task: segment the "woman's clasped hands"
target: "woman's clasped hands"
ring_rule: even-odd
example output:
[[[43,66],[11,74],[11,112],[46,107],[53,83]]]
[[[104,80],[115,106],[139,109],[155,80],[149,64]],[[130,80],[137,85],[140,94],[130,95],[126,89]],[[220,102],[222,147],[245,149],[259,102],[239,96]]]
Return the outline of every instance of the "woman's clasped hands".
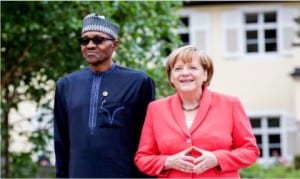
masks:
[[[192,146],[176,154],[170,156],[165,160],[164,169],[164,170],[173,169],[188,173],[194,173],[199,174],[204,172],[219,165],[218,161],[216,157],[212,152],[198,148],[194,146]]]

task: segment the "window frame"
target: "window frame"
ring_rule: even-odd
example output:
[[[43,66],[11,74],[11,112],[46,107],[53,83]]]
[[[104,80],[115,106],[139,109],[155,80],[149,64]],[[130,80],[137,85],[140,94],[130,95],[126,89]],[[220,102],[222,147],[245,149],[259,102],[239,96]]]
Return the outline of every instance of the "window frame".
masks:
[[[186,34],[187,34],[188,38],[188,42],[186,42],[182,41],[182,45],[190,44],[191,42],[190,27],[191,19],[189,15],[181,15],[180,18],[187,18],[188,22],[187,26],[185,27],[183,27],[177,30],[177,32],[181,39],[181,35]]]
[[[290,142],[292,139],[288,135],[294,134],[296,135],[297,130],[295,117],[288,112],[280,111],[274,111],[254,111],[247,113],[250,123],[253,118],[260,118],[261,122],[261,126],[257,128],[252,128],[253,132],[255,136],[260,135],[261,137],[261,144],[258,144],[263,154],[258,160],[259,163],[269,165],[272,160],[271,156],[272,154],[270,149],[279,146],[281,155],[291,162],[296,153],[294,149],[297,144],[293,144],[295,146],[291,146]],[[278,117],[279,119],[279,127],[268,127],[267,118]],[[279,135],[280,139],[279,143],[270,144],[269,139],[269,135],[275,135]]]
[[[300,14],[298,9],[294,7],[287,7],[280,5],[260,6],[262,5],[250,5],[246,7],[244,6],[238,6],[230,10],[226,10],[222,12],[222,26],[223,32],[222,36],[223,40],[223,50],[225,59],[248,60],[254,61],[269,60],[281,60],[283,56],[289,56],[293,54],[292,46],[293,42],[298,39],[296,34],[297,26],[293,19]],[[244,22],[244,13],[258,13],[260,12],[276,12],[276,21],[277,26],[276,31],[276,42],[277,40],[276,52],[250,53],[246,53],[246,49],[245,44],[246,36]],[[228,36],[234,32],[234,37]],[[274,29],[274,24],[270,26]],[[265,45],[264,43],[261,44]]]
[[[279,14],[278,10],[275,10],[267,9],[265,10],[260,10],[254,11],[248,12],[250,11],[244,11],[242,14],[243,23],[243,27],[242,29],[244,42],[243,45],[243,54],[248,55],[272,55],[280,53],[279,52],[278,46],[279,48],[279,39],[278,34],[279,36],[278,29],[278,18],[279,20],[278,14]],[[265,34],[265,30],[275,30],[276,34],[275,45],[276,43],[276,51],[269,51],[271,52],[266,51],[266,47],[265,46],[267,42],[267,41],[264,34]],[[247,31],[256,31],[257,33],[257,52],[248,52],[247,49],[248,42],[247,35]],[[264,13],[275,12],[276,18],[276,22],[268,23],[264,22]],[[253,24],[246,24],[246,14],[256,14],[257,16],[257,23]]]
[[[211,24],[210,20],[210,14],[209,12],[201,11],[201,12],[194,10],[183,9],[180,13],[180,17],[188,17],[189,19],[189,25],[186,29],[184,28],[178,29],[177,32],[180,35],[184,33],[188,32],[189,38],[189,44],[194,45],[195,45],[206,52],[206,53],[210,55],[211,53],[211,32],[210,28]],[[197,39],[199,33],[202,33],[205,38],[200,40],[199,42]]]

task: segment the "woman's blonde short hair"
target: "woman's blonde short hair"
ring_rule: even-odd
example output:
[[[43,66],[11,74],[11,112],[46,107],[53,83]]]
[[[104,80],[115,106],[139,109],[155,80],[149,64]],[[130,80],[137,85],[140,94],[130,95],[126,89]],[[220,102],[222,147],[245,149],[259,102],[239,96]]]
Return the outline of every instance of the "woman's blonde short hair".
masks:
[[[168,57],[166,63],[166,69],[168,77],[168,79],[171,85],[174,87],[170,80],[170,78],[171,72],[174,67],[175,63],[179,60],[181,60],[185,63],[189,63],[191,62],[193,57],[196,56],[200,63],[202,67],[207,73],[207,80],[203,83],[203,87],[205,86],[209,86],[210,83],[213,75],[214,69],[212,59],[203,51],[199,50],[196,46],[192,45],[186,45],[174,50]]]

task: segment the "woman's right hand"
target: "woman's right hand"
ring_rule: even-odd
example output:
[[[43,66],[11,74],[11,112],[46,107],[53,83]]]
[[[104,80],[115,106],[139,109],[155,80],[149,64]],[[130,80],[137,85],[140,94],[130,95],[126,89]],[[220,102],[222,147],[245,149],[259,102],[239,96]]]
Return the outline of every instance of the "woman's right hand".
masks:
[[[193,147],[190,147],[176,154],[170,156],[166,158],[164,166],[164,170],[173,169],[188,173],[192,173],[193,172],[194,164],[192,163],[194,158],[188,154],[193,150]]]

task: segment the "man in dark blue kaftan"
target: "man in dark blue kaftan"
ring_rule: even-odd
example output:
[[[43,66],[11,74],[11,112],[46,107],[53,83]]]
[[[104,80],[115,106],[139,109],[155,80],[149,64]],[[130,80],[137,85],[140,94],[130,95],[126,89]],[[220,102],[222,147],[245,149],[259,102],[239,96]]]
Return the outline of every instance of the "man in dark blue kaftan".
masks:
[[[109,22],[102,17],[95,14],[90,14],[84,18],[82,34],[80,39],[82,55],[90,66],[84,69],[74,72],[63,77],[58,80],[56,85],[54,115],[54,132],[56,163],[56,177],[85,178],[121,178],[144,177],[138,171],[133,162],[134,155],[136,151],[138,144],[147,106],[150,101],[154,100],[155,93],[153,80],[144,73],[139,71],[119,66],[113,63],[112,58],[112,54],[117,46],[117,37],[118,27]]]

